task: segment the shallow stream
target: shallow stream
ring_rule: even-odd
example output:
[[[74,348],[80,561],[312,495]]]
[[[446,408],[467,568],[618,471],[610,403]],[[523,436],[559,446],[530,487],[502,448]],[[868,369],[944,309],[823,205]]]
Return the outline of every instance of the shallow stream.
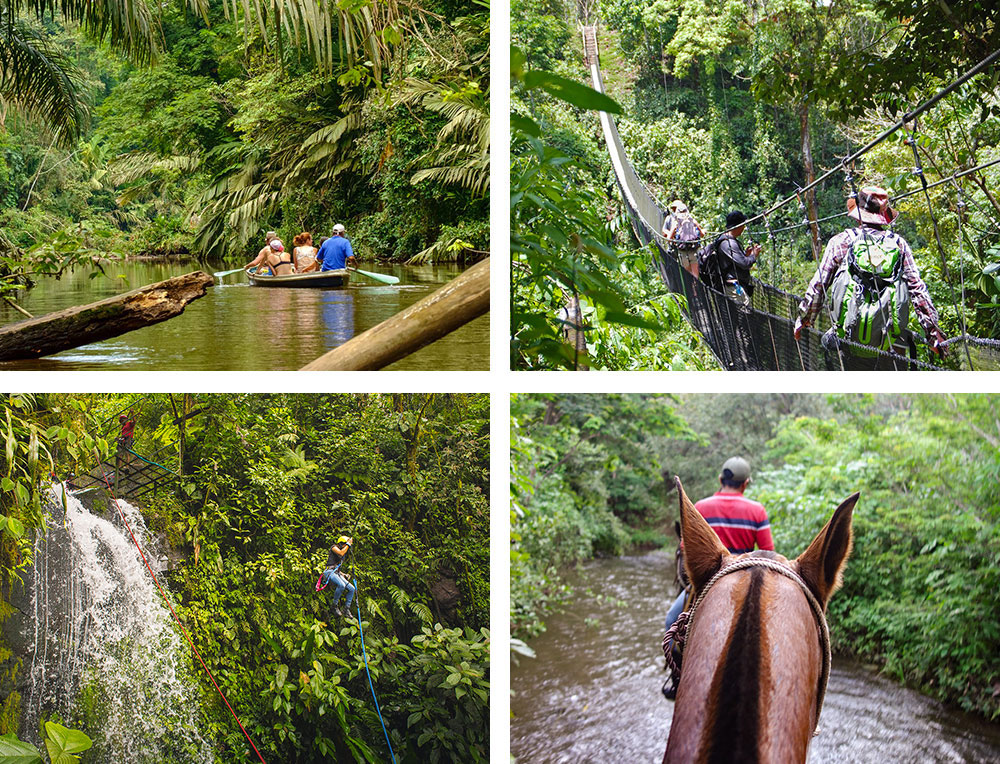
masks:
[[[530,642],[538,656],[511,666],[511,752],[521,764],[598,762],[661,763],[674,706],[659,693],[665,677],[661,647],[665,614],[672,598],[666,589],[673,576],[673,556],[658,552],[643,555],[591,561],[570,577],[576,592],[564,611],[546,619],[548,630]],[[1000,762],[1000,725],[991,725],[903,687],[853,662],[835,659],[818,733],[810,748],[809,763],[894,764],[909,762]]]

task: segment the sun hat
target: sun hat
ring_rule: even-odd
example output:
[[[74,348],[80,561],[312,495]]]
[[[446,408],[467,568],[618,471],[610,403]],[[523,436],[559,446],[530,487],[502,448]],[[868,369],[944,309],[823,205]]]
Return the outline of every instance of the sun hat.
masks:
[[[268,231],[265,235],[265,240],[268,242],[273,239],[277,238],[277,233],[273,231]]]
[[[674,200],[669,206],[670,210],[682,213],[688,211],[686,204],[680,200]]]
[[[898,216],[899,212],[889,206],[888,192],[884,188],[873,186],[868,186],[863,188],[858,192],[857,199],[849,198],[847,204],[848,216],[856,220],[877,225],[891,225]]]

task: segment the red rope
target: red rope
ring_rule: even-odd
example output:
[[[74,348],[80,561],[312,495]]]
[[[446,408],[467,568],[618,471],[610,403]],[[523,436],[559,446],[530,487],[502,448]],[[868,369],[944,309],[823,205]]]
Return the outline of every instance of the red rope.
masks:
[[[262,763],[267,764],[257,748],[208,667],[194,643],[192,638],[175,611],[136,538],[124,514],[112,489],[106,473],[102,465],[101,470],[103,479],[114,502],[117,510],[137,549],[143,562],[149,571],[156,586],[168,607],[174,619],[181,629],[191,647],[220,696],[242,732]]]

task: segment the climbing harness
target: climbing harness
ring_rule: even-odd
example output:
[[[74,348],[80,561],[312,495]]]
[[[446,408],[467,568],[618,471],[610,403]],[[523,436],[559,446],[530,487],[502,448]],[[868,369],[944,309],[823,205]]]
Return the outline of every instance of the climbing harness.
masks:
[[[111,484],[107,477],[107,473],[102,470],[104,473],[107,490],[113,501],[120,517],[164,601],[205,671],[219,695],[262,764],[267,764],[238,716],[230,704],[225,694],[219,686],[214,676],[198,650],[190,634],[179,618],[136,538],[126,517],[112,489]]]

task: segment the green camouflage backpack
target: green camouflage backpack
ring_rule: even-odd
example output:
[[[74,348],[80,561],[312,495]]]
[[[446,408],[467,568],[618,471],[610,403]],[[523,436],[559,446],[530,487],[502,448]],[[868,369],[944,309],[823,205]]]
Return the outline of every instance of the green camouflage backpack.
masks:
[[[831,314],[839,337],[884,350],[891,350],[893,345],[908,328],[910,300],[907,283],[901,276],[903,254],[895,237],[878,232],[864,231],[857,235],[845,260],[835,276],[829,293]]]

